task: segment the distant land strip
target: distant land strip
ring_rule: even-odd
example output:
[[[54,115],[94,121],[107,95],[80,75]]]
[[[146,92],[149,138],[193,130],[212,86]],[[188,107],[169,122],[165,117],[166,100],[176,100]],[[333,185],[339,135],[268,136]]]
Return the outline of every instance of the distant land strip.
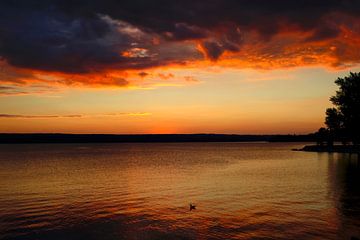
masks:
[[[127,143],[125,142],[132,143],[137,142],[141,143],[152,142],[257,142],[261,141],[264,142],[315,142],[316,138],[314,134],[300,135],[248,135],[226,134],[72,134],[50,133],[37,133],[33,134],[19,133],[0,133],[0,144],[10,144],[33,143],[113,143],[120,142]]]

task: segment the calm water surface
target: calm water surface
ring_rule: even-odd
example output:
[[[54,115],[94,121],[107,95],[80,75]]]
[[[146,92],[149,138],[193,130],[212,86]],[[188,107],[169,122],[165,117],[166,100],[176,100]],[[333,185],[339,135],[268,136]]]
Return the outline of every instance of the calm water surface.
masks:
[[[168,143],[127,144],[116,143],[112,144],[72,144],[0,145],[0,239],[349,239],[353,236],[360,237],[360,163],[357,157],[344,154],[294,152],[290,149],[301,147],[301,143]],[[189,211],[190,201],[198,206],[195,211]]]

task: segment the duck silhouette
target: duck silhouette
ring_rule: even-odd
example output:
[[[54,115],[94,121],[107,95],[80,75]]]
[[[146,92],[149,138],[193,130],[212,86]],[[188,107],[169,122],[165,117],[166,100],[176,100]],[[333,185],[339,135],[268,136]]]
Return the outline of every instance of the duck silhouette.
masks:
[[[190,211],[195,210],[196,210],[196,205],[194,205],[191,203],[189,204],[190,210]]]

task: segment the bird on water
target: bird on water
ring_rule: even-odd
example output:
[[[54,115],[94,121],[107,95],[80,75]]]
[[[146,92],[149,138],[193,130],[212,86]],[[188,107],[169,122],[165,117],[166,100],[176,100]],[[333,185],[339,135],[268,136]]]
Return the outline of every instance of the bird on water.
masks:
[[[190,210],[191,211],[196,209],[196,206],[191,203],[189,204]]]

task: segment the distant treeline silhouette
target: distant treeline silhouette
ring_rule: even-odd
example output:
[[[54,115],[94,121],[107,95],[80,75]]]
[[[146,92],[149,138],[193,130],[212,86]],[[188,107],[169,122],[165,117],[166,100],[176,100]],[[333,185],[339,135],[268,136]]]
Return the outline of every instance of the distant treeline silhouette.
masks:
[[[95,143],[118,142],[197,142],[252,142],[256,141],[277,142],[315,142],[316,138],[315,134],[301,135],[247,135],[225,134],[129,134],[125,135],[109,134],[44,134],[40,133],[36,134],[8,134],[4,133],[0,135],[0,143],[6,144],[13,143]]]

